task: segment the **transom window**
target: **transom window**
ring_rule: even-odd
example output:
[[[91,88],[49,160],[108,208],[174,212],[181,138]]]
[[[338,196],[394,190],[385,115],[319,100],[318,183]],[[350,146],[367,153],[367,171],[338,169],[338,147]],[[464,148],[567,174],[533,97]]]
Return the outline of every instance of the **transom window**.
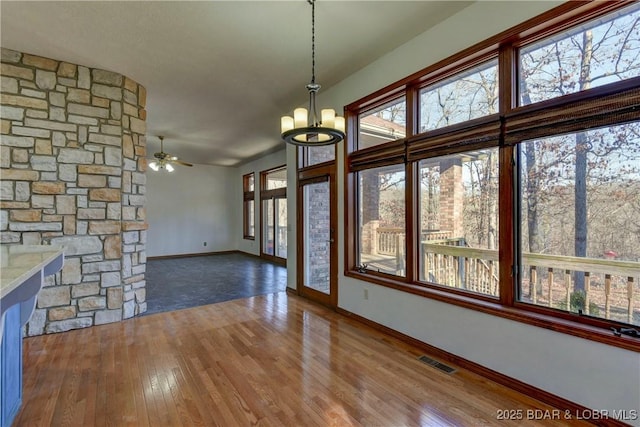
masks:
[[[640,7],[637,3],[628,7],[575,27],[568,31],[545,38],[537,42],[524,46],[520,51],[520,66],[519,85],[521,106],[581,91],[634,77],[640,75],[640,36],[639,32]]]
[[[404,97],[387,103],[372,110],[361,114],[358,124],[359,133],[358,138],[358,149],[362,149],[386,143],[387,142],[404,138],[406,135],[406,103]]]
[[[419,126],[420,132],[424,132],[485,116],[498,112],[499,91],[498,84],[498,72],[497,60],[493,60],[470,69],[445,80],[426,87],[420,91],[420,122]]]

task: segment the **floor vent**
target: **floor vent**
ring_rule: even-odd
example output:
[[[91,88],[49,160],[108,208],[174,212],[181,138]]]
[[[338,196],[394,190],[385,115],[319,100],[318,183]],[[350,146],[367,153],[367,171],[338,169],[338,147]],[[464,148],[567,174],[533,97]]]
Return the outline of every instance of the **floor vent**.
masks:
[[[456,370],[454,368],[437,361],[427,356],[422,355],[424,356],[419,357],[419,360],[444,372],[448,374],[453,374]]]

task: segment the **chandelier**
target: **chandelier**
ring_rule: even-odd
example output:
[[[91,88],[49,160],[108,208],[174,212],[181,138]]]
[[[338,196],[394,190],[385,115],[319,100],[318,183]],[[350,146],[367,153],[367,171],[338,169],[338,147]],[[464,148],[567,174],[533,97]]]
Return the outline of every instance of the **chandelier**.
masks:
[[[306,87],[309,93],[309,109],[301,108],[294,109],[293,117],[284,115],[281,119],[281,136],[284,141],[288,143],[300,146],[323,146],[337,143],[343,140],[345,136],[345,122],[344,118],[335,114],[335,110],[331,109],[322,109],[319,117],[317,112],[316,103],[316,95],[321,86],[315,82],[315,0],[307,0],[312,7],[312,74],[311,81]]]

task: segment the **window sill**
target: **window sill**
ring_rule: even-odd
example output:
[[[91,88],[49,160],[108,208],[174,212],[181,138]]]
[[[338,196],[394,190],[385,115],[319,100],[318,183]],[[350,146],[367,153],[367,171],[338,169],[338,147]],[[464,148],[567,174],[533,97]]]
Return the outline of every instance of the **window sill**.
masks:
[[[543,313],[544,307],[529,306],[520,302],[512,306],[503,305],[497,301],[491,301],[484,297],[469,296],[427,286],[405,283],[389,278],[371,274],[354,271],[345,271],[345,276],[372,283],[469,309],[547,329],[636,352],[640,352],[640,339],[626,336],[615,336],[610,329],[603,327],[598,327],[586,324],[577,320],[581,316],[571,313],[566,313],[566,317],[574,317],[576,320],[558,317]]]

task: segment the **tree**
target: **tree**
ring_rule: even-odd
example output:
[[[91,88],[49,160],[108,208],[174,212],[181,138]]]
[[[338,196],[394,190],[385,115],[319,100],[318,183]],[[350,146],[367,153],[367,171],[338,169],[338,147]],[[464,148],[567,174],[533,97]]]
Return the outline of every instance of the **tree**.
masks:
[[[497,62],[489,61],[460,75],[456,75],[449,79],[423,90],[420,97],[420,130],[423,132],[493,114],[498,112],[498,95]],[[481,152],[463,153],[454,156],[461,160],[465,171],[463,175],[464,190],[463,219],[464,237],[466,242],[489,249],[497,248],[498,239],[497,230],[498,159],[497,150],[482,150]],[[455,197],[451,194],[439,197],[441,189],[439,184],[436,194],[432,194],[433,187],[431,180],[437,174],[439,179],[440,170],[438,164],[421,168],[421,189],[429,195],[421,197],[423,222],[425,214],[430,215],[436,207],[440,208],[441,203],[435,204],[435,200],[444,197]]]
[[[615,18],[587,29],[541,46],[536,45],[522,52],[521,100],[524,104],[589,89],[595,84],[599,85],[637,75],[640,68],[640,15],[637,8],[621,18]],[[574,256],[583,257],[588,256],[589,236],[588,191],[590,175],[594,168],[589,166],[589,159],[593,157],[604,159],[603,155],[596,150],[588,132],[576,132],[572,154],[563,147],[550,147],[558,152],[558,158],[572,161],[574,166],[573,183],[574,217]],[[530,251],[539,251],[539,205],[544,180],[550,178],[557,165],[542,165],[532,142],[525,142],[528,242]],[[574,272],[574,290],[582,290],[584,286],[584,273]],[[625,144],[616,146],[606,141],[597,147],[609,144],[610,149],[623,149]],[[599,165],[607,170],[609,165],[605,162]]]

